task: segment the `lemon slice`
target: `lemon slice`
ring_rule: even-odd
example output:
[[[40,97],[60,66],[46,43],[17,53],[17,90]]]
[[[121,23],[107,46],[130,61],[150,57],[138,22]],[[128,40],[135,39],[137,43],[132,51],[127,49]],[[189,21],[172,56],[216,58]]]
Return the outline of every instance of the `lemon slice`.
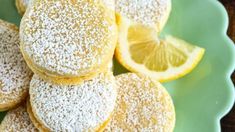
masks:
[[[121,64],[129,70],[133,72],[141,73],[149,76],[152,78],[162,82],[173,80],[183,76],[193,70],[200,61],[205,51],[204,49],[190,44],[184,41],[179,39],[172,36],[166,36],[165,39],[159,39],[157,36],[157,32],[152,28],[131,22],[122,18],[122,20],[119,19],[119,22],[118,22],[120,30],[118,43],[115,55]]]

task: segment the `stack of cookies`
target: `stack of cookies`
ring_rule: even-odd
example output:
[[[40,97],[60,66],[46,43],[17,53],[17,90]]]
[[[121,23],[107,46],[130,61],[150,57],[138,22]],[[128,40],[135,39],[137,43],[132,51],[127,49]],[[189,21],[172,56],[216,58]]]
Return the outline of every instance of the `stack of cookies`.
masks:
[[[62,132],[105,131],[109,132],[116,131],[143,131],[172,132],[175,124],[175,115],[173,103],[171,98],[163,86],[155,80],[138,73],[128,73],[119,75],[114,77],[111,66],[114,53],[118,38],[118,32],[117,19],[115,11],[115,1],[109,0],[33,0],[28,3],[26,12],[23,8],[19,7],[25,0],[16,0],[17,6],[20,13],[24,14],[20,26],[20,31],[13,25],[0,20],[0,48],[1,52],[0,57],[0,111],[10,110],[5,117],[0,126],[0,131],[6,132],[11,131],[21,131]]]

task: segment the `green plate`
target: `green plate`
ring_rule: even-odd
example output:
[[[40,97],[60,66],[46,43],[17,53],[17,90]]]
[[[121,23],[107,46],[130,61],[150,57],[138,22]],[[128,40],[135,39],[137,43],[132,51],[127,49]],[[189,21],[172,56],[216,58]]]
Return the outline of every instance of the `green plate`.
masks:
[[[234,87],[230,79],[230,76],[235,66],[235,49],[232,41],[227,37],[226,33],[228,25],[228,18],[224,7],[216,0],[173,0],[173,9],[170,18],[162,35],[170,34],[183,39],[189,42],[205,48],[206,52],[202,61],[195,70],[183,78],[164,84],[167,88],[173,98],[176,110],[176,125],[175,132],[216,132],[220,131],[220,119],[229,111],[233,104],[234,100]],[[20,17],[17,12],[14,5],[14,0],[0,0],[0,18],[19,25]],[[119,74],[127,71],[116,62],[115,60],[115,74]],[[5,113],[1,113],[1,117],[3,117]]]

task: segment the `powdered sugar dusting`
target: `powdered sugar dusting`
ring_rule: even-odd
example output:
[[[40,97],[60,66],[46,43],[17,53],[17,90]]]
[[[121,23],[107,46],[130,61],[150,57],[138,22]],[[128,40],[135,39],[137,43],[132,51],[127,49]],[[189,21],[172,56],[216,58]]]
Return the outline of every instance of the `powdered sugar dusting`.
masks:
[[[10,102],[14,100],[19,99],[22,94],[23,93],[27,92],[29,86],[30,78],[32,74],[30,70],[27,66],[21,54],[19,47],[19,35],[17,27],[4,21],[0,20],[0,104],[2,104]]]
[[[118,87],[117,107],[114,112],[114,115],[109,125],[107,126],[106,131],[116,131],[120,132],[125,131],[139,131],[143,132],[145,131],[166,132],[170,132],[173,130],[175,117],[174,113],[174,109],[171,98],[166,92],[161,85],[157,83],[150,80],[150,79],[139,76],[133,73],[126,74],[120,75],[116,77],[117,89]]]
[[[93,79],[85,82],[79,85],[72,85],[62,86],[56,85],[46,82],[41,79],[35,74],[32,80],[30,87],[30,99],[31,105],[35,115],[39,121],[42,121],[44,126],[45,126],[53,131],[66,131],[70,132],[75,131],[86,131],[89,129],[91,130],[96,128],[109,118],[114,108],[116,99],[116,94],[115,81],[113,75],[110,73],[102,73]]]
[[[156,25],[156,23],[160,23],[167,14],[167,11],[170,5],[171,1],[172,0],[116,0],[116,2],[115,6],[117,12],[126,17],[136,22],[148,25]]]
[[[109,55],[111,57],[115,47],[116,41],[114,42],[116,34],[115,15],[111,15],[106,11],[104,7],[84,0],[78,0],[74,3],[70,0],[53,0],[49,1],[34,1],[30,8],[23,18],[21,25],[21,41],[23,45],[23,49],[33,62],[33,63],[42,68],[57,74],[62,75],[66,74],[67,75],[78,76],[87,74],[97,68],[105,62]]]
[[[21,106],[17,108],[8,112],[1,124],[0,127],[1,132],[32,132],[38,132],[38,131],[34,126],[32,123],[26,110],[26,106]]]

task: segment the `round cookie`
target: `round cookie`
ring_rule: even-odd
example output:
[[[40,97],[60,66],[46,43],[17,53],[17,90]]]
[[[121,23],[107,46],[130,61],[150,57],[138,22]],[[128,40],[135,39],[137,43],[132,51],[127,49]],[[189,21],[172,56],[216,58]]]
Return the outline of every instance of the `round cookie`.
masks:
[[[133,21],[134,22],[142,24],[153,27],[155,27],[158,32],[160,32],[163,28],[166,23],[170,13],[171,9],[171,0],[116,0],[115,3],[116,12],[122,17],[127,18]]]
[[[126,74],[118,75],[116,78],[116,82],[118,90],[117,102],[117,106],[115,109],[114,114],[110,122],[105,131],[142,131],[163,132],[172,132],[175,124],[175,113],[173,104],[171,98],[163,86],[159,83],[150,79],[150,78],[132,73],[128,73]]]
[[[58,84],[77,84],[84,80],[88,80],[107,69],[108,62],[112,59],[117,40],[117,29],[114,11],[111,10],[102,4],[96,3],[86,0],[75,1],[69,0],[58,0],[44,1],[38,0],[32,2],[29,9],[26,12],[21,22],[20,39],[21,37],[21,49],[25,59],[31,69],[41,77],[46,80],[50,80]]]
[[[26,110],[26,106],[24,105],[22,105],[15,109],[9,111],[6,115],[1,123],[0,127],[0,131],[3,132],[38,132],[38,131],[31,121],[28,114]]]
[[[32,73],[25,62],[21,54],[19,47],[19,35],[18,28],[14,25],[9,23],[2,20],[0,20],[0,111],[4,111],[14,107],[20,103],[26,98]]]
[[[23,15],[25,12],[29,4],[29,1],[31,0],[15,0],[15,3],[18,11],[20,15]]]
[[[46,128],[51,131],[96,131],[104,129],[109,120],[114,109],[117,94],[115,82],[115,79],[110,71],[106,73],[101,73],[92,79],[78,85],[57,85],[40,79],[38,75],[34,75],[31,82],[30,87],[30,103],[32,110],[32,112],[36,120]]]

